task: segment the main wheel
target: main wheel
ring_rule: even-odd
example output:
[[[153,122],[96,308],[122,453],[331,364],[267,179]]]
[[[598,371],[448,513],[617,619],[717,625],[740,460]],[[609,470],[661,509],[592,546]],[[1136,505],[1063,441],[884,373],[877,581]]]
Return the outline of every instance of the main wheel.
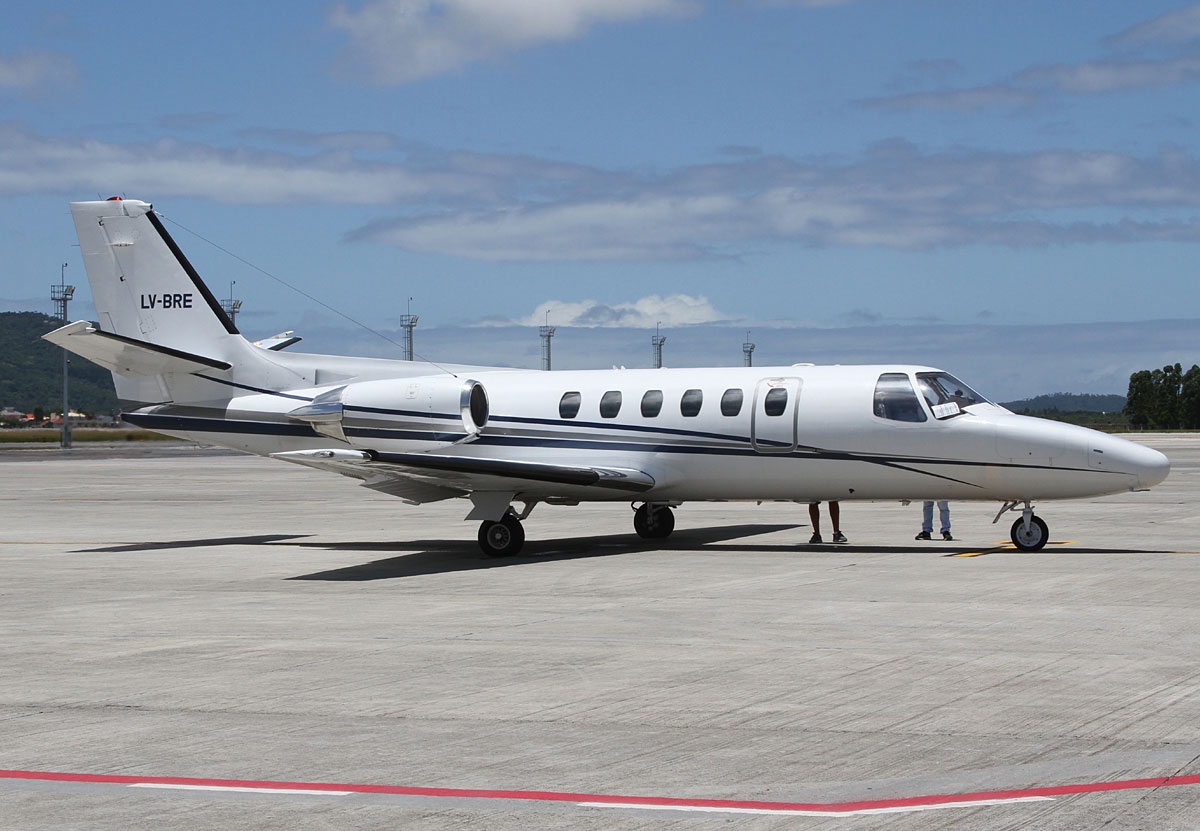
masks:
[[[660,539],[668,537],[673,531],[675,523],[673,512],[669,506],[652,506],[648,503],[644,503],[635,511],[634,520],[634,527],[637,534],[644,539]]]
[[[1025,527],[1023,518],[1019,518],[1013,523],[1010,533],[1012,542],[1020,551],[1037,551],[1043,549],[1048,540],[1048,527],[1042,519],[1036,516],[1031,516],[1028,530]]]
[[[478,543],[484,554],[493,557],[502,557],[515,555],[520,551],[525,540],[525,536],[522,524],[513,514],[508,513],[499,521],[485,521],[481,524],[478,534]]]

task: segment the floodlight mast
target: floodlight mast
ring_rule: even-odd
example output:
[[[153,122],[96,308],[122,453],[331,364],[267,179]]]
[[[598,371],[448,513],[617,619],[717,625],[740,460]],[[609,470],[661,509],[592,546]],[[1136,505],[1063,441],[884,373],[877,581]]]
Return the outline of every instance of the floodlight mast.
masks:
[[[63,348],[63,396],[61,441],[60,446],[65,449],[72,447],[70,420],[69,395],[69,352]],[[69,322],[68,313],[68,303],[72,299],[75,287],[65,285],[65,270],[69,263],[62,263],[60,271],[60,284],[56,286],[52,285],[51,290],[52,301],[56,303],[56,313],[64,325]]]
[[[222,308],[230,319],[230,323],[236,327],[236,316],[239,311],[243,301],[239,299],[234,299],[233,294],[236,281],[231,281],[230,286],[230,297],[226,300],[219,301]]]
[[[413,297],[408,299],[408,313],[400,316],[400,325],[404,332],[404,339],[402,347],[402,356],[403,360],[410,361],[414,361],[414,330],[420,316],[411,314],[411,304]]]
[[[654,368],[662,368],[662,350],[667,338],[659,334],[659,329],[661,322],[656,325],[656,334],[651,339],[652,344],[654,351]]]
[[[551,340],[556,331],[556,327],[545,325],[539,328],[539,335],[542,341],[542,370],[547,371],[551,371],[552,367],[552,357]]]

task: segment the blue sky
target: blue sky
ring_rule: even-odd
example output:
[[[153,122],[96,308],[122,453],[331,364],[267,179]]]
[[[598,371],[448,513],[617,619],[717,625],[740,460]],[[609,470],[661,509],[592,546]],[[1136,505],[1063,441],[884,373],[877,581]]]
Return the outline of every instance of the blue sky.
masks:
[[[1200,245],[1200,3],[1112,0],[957,2],[946,0],[555,0],[462,0],[20,5],[6,10],[0,41],[1,310],[50,310],[49,289],[66,261],[68,281],[80,286],[72,317],[93,315],[65,202],[120,194],[153,202],[215,293],[244,300],[239,326],[254,337],[294,328],[310,350],[396,355],[394,344],[362,335],[360,324],[392,337],[411,296],[419,351],[433,358],[537,366],[536,324],[557,324],[556,366],[646,365],[656,322],[668,333],[667,363],[738,364],[746,329],[760,345],[756,363],[907,359],[985,373],[968,381],[998,399],[1050,391],[1123,392],[1129,372],[1167,361],[1198,361]]]

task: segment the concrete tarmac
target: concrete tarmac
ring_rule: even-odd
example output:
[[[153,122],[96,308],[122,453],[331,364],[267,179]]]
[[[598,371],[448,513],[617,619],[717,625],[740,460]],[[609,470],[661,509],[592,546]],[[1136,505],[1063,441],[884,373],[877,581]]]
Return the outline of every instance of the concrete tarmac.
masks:
[[[641,541],[627,504],[537,508],[525,523],[528,540],[523,556],[495,561],[480,554],[460,499],[414,508],[339,477],[259,458],[197,449],[0,453],[0,829],[530,829],[737,828],[902,829],[1196,829],[1200,820],[1200,435],[1138,435],[1172,459],[1172,476],[1153,492],[1039,505],[1053,542],[1040,553],[1020,553],[1006,544],[1013,513],[992,524],[997,504],[952,503],[955,542],[916,542],[921,504],[842,503],[842,525],[850,544],[810,546],[805,505],[687,504],[676,510],[677,530],[667,542]]]

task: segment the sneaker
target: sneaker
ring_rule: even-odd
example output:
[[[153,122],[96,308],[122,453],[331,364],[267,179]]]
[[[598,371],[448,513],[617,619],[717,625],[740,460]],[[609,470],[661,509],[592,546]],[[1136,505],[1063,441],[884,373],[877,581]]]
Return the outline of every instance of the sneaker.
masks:
[[[915,540],[932,540],[931,532],[927,531],[922,531],[914,537]]]
[[[809,544],[819,544],[824,542],[820,533],[814,533],[809,540]]]
[[[848,541],[846,537],[839,531],[834,533],[832,540],[835,543],[847,543]]]
[[[945,541],[954,541],[950,531],[942,531],[942,539]]]

